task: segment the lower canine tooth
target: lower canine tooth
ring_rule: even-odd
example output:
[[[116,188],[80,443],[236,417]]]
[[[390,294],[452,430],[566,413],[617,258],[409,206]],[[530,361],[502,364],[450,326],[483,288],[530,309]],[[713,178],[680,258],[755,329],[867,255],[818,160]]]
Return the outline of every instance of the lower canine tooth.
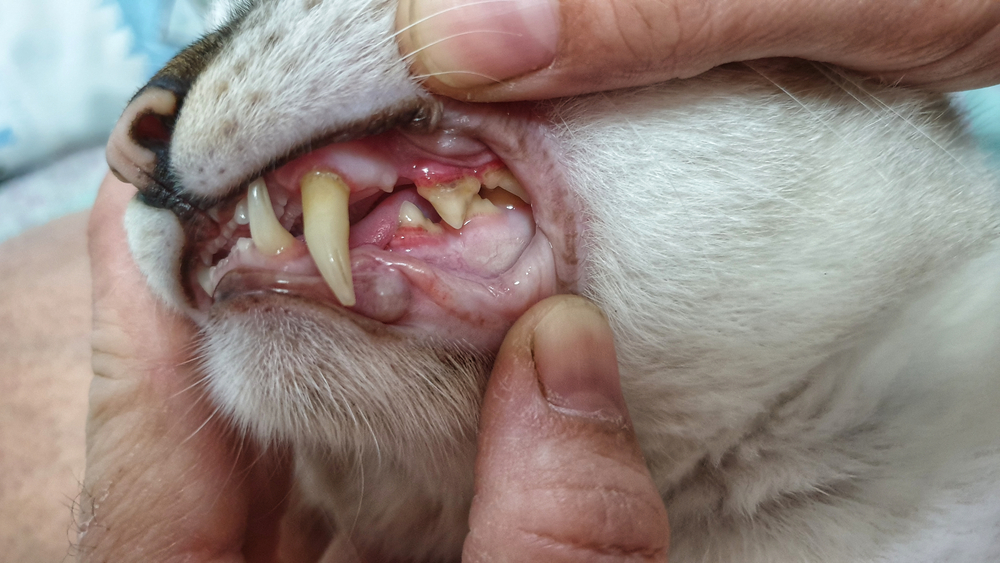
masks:
[[[248,211],[251,236],[255,245],[261,253],[268,255],[275,255],[295,244],[296,240],[278,221],[275,215],[265,182],[261,177],[250,184],[248,192]]]
[[[307,174],[301,179],[304,236],[310,253],[324,279],[342,305],[349,307],[356,303],[351,270],[348,240],[350,227],[348,209],[350,189],[338,175],[332,173],[315,171]]]
[[[429,201],[444,221],[455,229],[461,229],[465,221],[467,210],[480,188],[480,181],[473,177],[464,177],[447,184],[441,184],[430,187],[418,187],[417,191],[420,196]]]

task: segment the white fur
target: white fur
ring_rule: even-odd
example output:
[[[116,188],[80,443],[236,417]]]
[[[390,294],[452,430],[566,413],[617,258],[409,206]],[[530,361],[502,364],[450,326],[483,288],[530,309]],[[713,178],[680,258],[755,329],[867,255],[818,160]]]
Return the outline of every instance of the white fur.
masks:
[[[262,1],[239,26],[239,31],[197,81],[187,97],[199,102],[186,105],[179,116],[170,156],[181,182],[191,193],[200,196],[219,196],[219,189],[233,187],[275,159],[284,156],[306,141],[410,103],[422,94],[416,82],[409,77],[406,64],[400,59],[396,43],[391,36],[395,4],[387,1],[356,3],[352,6],[344,3],[298,0]]]
[[[184,292],[180,284],[181,277],[180,267],[184,243],[184,231],[176,216],[168,210],[150,208],[136,200],[131,200],[126,210],[124,223],[130,250],[133,257],[142,270],[153,293],[166,304],[172,307],[183,310],[185,303]]]
[[[587,213],[582,240],[587,258],[579,288],[606,310],[616,332],[623,384],[641,444],[672,518],[672,562],[861,561],[994,561],[998,550],[1000,463],[1000,260],[996,180],[984,167],[942,98],[911,92],[863,87],[827,67],[758,63],[715,71],[697,79],[546,104],[559,160]],[[299,445],[302,477],[317,499],[365,543],[393,542],[429,558],[454,557],[463,537],[476,409],[486,363],[476,354],[438,344],[377,338],[334,314],[274,305],[245,315],[216,315],[204,328],[208,385],[221,410],[264,439],[286,438]],[[392,6],[361,1],[321,3],[311,15],[277,0],[264,3],[191,91],[177,126],[172,152],[177,173],[194,195],[219,195],[267,161],[312,135],[417,96],[390,39]],[[152,256],[155,244],[178,244],[174,233],[140,232],[137,218],[129,224],[137,260],[156,288],[169,293],[172,256]],[[287,33],[273,53],[250,56],[272,28],[324,34],[350,41],[299,42]],[[242,58],[251,62],[245,75],[220,99],[211,90]],[[288,59],[307,55],[317,66],[288,73]],[[259,89],[268,103],[252,107],[245,98]],[[240,115],[235,134],[222,135],[226,120]],[[416,533],[401,522],[425,522]],[[210,163],[227,171],[202,173]],[[410,376],[394,377],[402,364]]]

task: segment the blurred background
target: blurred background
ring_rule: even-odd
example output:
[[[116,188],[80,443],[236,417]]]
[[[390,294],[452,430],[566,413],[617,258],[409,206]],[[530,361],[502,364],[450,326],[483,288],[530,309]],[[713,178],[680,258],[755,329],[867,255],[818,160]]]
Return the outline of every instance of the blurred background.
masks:
[[[210,0],[0,0],[0,241],[65,214],[90,207],[105,171],[103,144],[122,109],[138,88],[181,47],[205,32]],[[956,96],[980,142],[992,152],[1000,169],[1000,86]]]
[[[110,130],[130,98],[177,50],[204,33],[209,0],[0,0],[0,241],[55,218],[91,206],[106,168],[102,149]]]

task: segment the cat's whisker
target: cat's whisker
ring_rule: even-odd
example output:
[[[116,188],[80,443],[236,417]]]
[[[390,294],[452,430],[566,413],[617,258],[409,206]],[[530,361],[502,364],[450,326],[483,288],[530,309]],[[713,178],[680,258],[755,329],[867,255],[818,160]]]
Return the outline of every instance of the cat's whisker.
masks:
[[[356,457],[356,467],[358,468],[359,478],[359,490],[357,506],[354,518],[351,525],[348,537],[353,536],[359,522],[364,504],[365,482],[365,466],[360,451]]]
[[[519,37],[523,35],[512,32],[507,32],[496,30],[470,30],[463,32],[457,33],[437,40],[412,51],[402,56],[404,60],[409,59],[420,52],[424,50],[439,44],[462,36],[474,34],[490,34],[509,35]]]
[[[378,437],[367,416],[363,411],[359,411],[360,418],[365,424],[373,440],[376,453],[377,463],[380,468],[383,462],[382,455],[382,449]]]
[[[390,39],[394,39],[399,35],[411,29],[416,26],[428,21],[439,16],[452,11],[478,5],[502,3],[511,3],[511,0],[479,0],[481,1],[468,3],[461,5],[454,6],[440,10],[416,21],[398,30],[390,36]]]
[[[206,418],[196,429],[183,440],[181,441],[179,445],[184,445],[196,436],[203,429],[219,414],[219,410],[216,407]]]
[[[848,147],[853,153],[856,146],[851,143],[838,131],[812,109],[801,99],[795,95],[787,88],[781,85],[759,69],[757,65],[750,62],[744,62],[743,64],[779,89],[805,111],[816,119],[816,121],[831,133],[841,142],[843,146]],[[872,172],[887,184],[891,183],[890,181],[878,167],[870,163],[870,160],[864,159]]]
[[[413,78],[417,80],[424,80],[428,78],[452,74],[463,74],[483,77],[496,83],[502,83],[503,80],[477,72],[456,70],[457,71],[443,71],[418,75],[414,75]]]
[[[198,377],[189,385],[168,396],[167,400],[172,400],[177,398],[182,395],[196,388],[201,387],[207,386],[208,376],[203,375]]]
[[[831,72],[867,95],[883,110],[887,110],[893,115],[909,126],[919,135],[933,144],[953,161],[964,169],[969,170],[965,163],[959,159],[954,153],[935,139],[928,135],[926,131],[911,119],[899,113],[897,109],[884,102],[873,93],[864,87],[863,83],[852,77],[846,72],[831,65],[815,63],[811,64],[826,77]],[[831,81],[838,85],[849,95],[867,108],[874,114],[875,110],[870,108],[851,91],[831,79]]]
[[[661,180],[666,183],[675,200],[680,206],[683,211],[683,215],[688,222],[689,232],[694,233],[698,236],[701,252],[707,255],[711,246],[704,233],[695,226],[694,215],[688,201],[681,194],[672,178],[668,175]],[[609,107],[617,114],[619,121],[626,124],[632,131],[636,138],[643,139],[643,135],[633,121],[614,101],[607,93],[603,92],[599,95]],[[708,262],[708,267],[715,281],[719,282],[719,277],[714,265]],[[569,128],[565,130],[571,135],[575,136]]]

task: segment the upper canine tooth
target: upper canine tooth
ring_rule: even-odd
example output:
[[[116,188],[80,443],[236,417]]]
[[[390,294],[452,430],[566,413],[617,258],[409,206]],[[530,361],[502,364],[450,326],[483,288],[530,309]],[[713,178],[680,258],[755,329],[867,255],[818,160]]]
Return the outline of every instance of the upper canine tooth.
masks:
[[[465,221],[467,210],[480,188],[480,181],[473,177],[464,177],[446,184],[424,187],[418,187],[417,191],[420,196],[429,201],[441,217],[447,224],[456,229],[461,229]]]
[[[322,276],[341,304],[348,307],[355,305],[356,301],[353,285],[348,240],[350,228],[348,209],[350,193],[350,188],[340,177],[331,172],[314,171],[305,175],[300,182],[302,201],[304,234],[308,249]]]
[[[281,225],[275,215],[265,182],[262,178],[258,178],[250,184],[248,192],[248,211],[251,236],[255,245],[261,253],[268,255],[275,255],[290,247],[296,243],[296,239]]]
[[[432,233],[438,233],[442,232],[442,228],[430,221],[416,205],[408,201],[404,201],[401,206],[399,212],[399,226],[404,226],[420,228]]]
[[[530,198],[513,174],[506,168],[500,168],[491,170],[483,174],[482,185],[489,189],[494,189],[498,187],[516,196],[526,203],[531,204]]]

